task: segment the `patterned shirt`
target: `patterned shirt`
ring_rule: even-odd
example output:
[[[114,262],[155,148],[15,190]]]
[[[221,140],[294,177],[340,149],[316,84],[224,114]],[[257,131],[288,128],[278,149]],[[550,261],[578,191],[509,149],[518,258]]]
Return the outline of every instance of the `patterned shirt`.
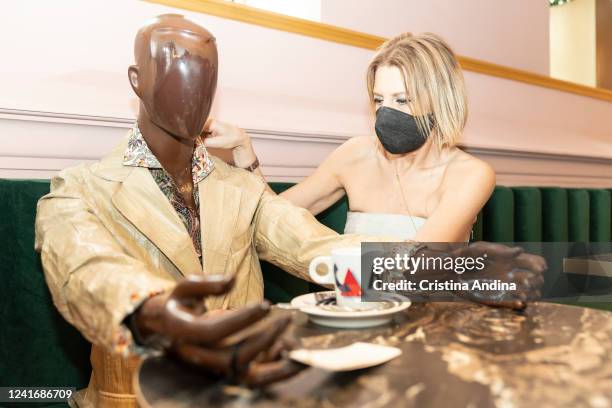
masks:
[[[195,143],[192,162],[193,196],[197,211],[190,210],[170,175],[162,166],[156,157],[149,148],[136,123],[130,131],[127,148],[124,157],[123,165],[148,168],[157,185],[172,205],[182,221],[187,231],[190,236],[198,257],[202,260],[199,206],[198,183],[211,173],[214,167],[202,139],[198,137]]]

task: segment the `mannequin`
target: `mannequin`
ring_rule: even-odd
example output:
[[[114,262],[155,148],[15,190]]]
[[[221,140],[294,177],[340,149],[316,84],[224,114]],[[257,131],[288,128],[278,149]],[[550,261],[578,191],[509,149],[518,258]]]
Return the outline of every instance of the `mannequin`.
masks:
[[[135,65],[129,67],[128,74],[131,86],[140,100],[138,125],[147,144],[165,170],[169,173],[186,203],[193,212],[197,211],[193,195],[192,158],[195,141],[202,133],[212,105],[216,89],[218,70],[217,50],[214,38],[210,32],[179,15],[162,15],[139,31],[135,40]],[[269,310],[269,304],[262,303],[210,317],[204,315],[203,310],[189,309],[188,305],[202,305],[204,296],[228,292],[234,283],[234,279],[219,277],[206,278],[193,276],[180,282],[171,294],[150,299],[138,311],[133,330],[140,330],[142,336],[154,332],[163,333],[166,340],[180,341],[180,345],[171,344],[171,352],[186,361],[204,367],[212,372],[223,374],[251,385],[263,385],[290,375],[301,366],[288,361],[267,363],[250,361],[272,346],[290,322],[284,317],[273,320],[234,344],[216,345],[226,337],[247,327],[264,317]]]

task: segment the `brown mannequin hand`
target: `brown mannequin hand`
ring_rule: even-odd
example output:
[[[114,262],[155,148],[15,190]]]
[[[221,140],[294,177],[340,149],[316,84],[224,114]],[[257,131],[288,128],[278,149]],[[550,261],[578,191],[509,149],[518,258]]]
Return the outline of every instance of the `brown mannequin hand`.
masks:
[[[155,333],[161,335],[169,340],[175,340],[190,341],[202,343],[214,343],[233,333],[238,331],[263,318],[269,311],[269,306],[267,302],[246,307],[240,310],[209,316],[205,315],[203,299],[207,296],[220,295],[229,291],[234,283],[232,278],[191,276],[178,283],[170,295],[162,295],[149,299],[139,308],[135,321],[138,330],[144,335]]]
[[[269,350],[275,347],[291,320],[289,316],[282,316],[269,320],[238,342],[232,344],[220,343],[216,345],[199,345],[191,343],[176,342],[170,351],[180,359],[198,367],[203,368],[212,373],[249,386],[263,386],[275,381],[283,379],[299,371],[303,366],[299,364],[294,364],[282,354],[277,354],[274,359],[270,359]]]
[[[297,339],[290,333],[285,332],[285,334],[277,338],[274,344],[265,352],[261,353],[259,357],[256,361],[252,362],[246,375],[243,380],[245,384],[251,387],[263,387],[277,381],[292,377],[307,366],[293,361],[287,358],[286,353],[291,350],[295,349],[298,345]]]
[[[207,148],[231,149],[232,151],[234,165],[241,168],[245,168],[249,166],[255,161],[256,157],[255,153],[253,149],[249,135],[242,129],[234,125],[209,118],[205,126],[203,135],[205,136],[204,142]]]
[[[285,357],[286,353],[298,347],[299,343],[295,337],[291,333],[285,332],[283,335],[276,339],[275,343],[267,350],[265,352],[260,354],[257,360],[258,363],[264,363],[269,362],[276,361]]]
[[[255,363],[250,366],[247,376],[245,378],[245,384],[251,387],[264,387],[274,382],[286,379],[298,373],[306,367],[306,366],[288,359],[280,360],[268,363]]]
[[[494,306],[510,307],[516,309],[522,309],[526,307],[528,301],[535,300],[541,296],[540,290],[544,282],[543,274],[547,267],[545,259],[540,256],[525,253],[521,247],[511,247],[504,245],[485,242],[478,242],[455,250],[450,254],[455,257],[470,257],[474,258],[486,255],[485,267],[482,271],[474,270],[456,276],[458,281],[471,283],[477,280],[483,282],[498,280],[504,282],[516,284],[516,291],[485,291],[473,290],[460,292],[461,296],[474,301]]]
[[[234,280],[221,277],[190,276],[179,283],[169,295],[160,295],[146,301],[138,310],[134,321],[139,332],[145,336],[156,333],[169,341],[168,351],[180,359],[214,374],[223,376],[248,384],[265,384],[268,379],[285,378],[291,371],[287,369],[294,366],[278,363],[283,356],[282,351],[290,349],[285,345],[283,333],[291,321],[290,316],[280,316],[262,323],[253,329],[253,324],[258,322],[268,313],[270,308],[267,302],[250,306],[237,310],[206,313],[203,300],[206,296],[223,294],[231,289]],[[268,365],[271,361],[276,364]]]

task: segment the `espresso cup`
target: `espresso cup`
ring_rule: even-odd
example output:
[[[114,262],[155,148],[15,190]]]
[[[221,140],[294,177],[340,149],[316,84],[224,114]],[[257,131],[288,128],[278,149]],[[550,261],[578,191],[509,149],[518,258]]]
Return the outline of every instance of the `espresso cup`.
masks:
[[[321,284],[334,284],[336,295],[336,303],[340,306],[355,309],[368,309],[376,307],[376,302],[362,302],[361,297],[362,293],[361,278],[361,247],[346,247],[333,249],[330,256],[320,256],[313,259],[309,266],[309,275],[314,282]],[[322,275],[317,272],[318,266],[324,264],[327,268],[327,272]]]

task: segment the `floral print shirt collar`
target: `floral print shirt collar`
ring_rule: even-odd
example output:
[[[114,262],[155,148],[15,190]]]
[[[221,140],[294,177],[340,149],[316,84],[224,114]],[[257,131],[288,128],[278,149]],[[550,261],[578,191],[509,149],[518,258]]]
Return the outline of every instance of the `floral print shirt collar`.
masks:
[[[145,167],[150,169],[163,168],[158,160],[149,148],[136,123],[130,131],[128,139],[128,145],[124,157],[123,165],[138,167]],[[214,168],[214,164],[211,159],[208,153],[201,137],[197,137],[192,160],[192,174],[194,185],[198,183],[211,173]]]

